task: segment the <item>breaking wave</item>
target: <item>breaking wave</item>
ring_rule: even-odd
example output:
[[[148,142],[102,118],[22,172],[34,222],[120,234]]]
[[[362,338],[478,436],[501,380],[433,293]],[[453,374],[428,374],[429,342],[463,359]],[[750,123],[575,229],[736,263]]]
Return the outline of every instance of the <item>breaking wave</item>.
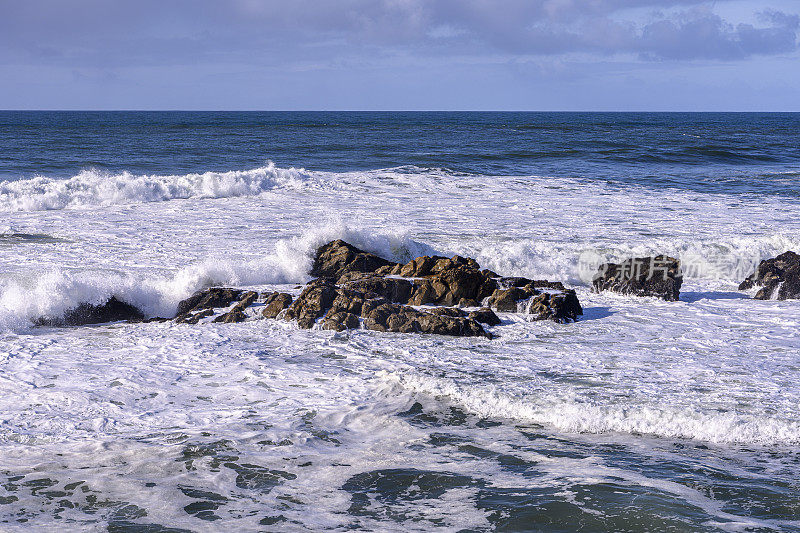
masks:
[[[0,330],[21,330],[31,326],[33,321],[40,317],[60,317],[67,311],[82,303],[101,304],[114,296],[141,309],[149,316],[174,316],[178,303],[196,291],[213,286],[252,286],[278,284],[302,283],[308,280],[315,250],[324,243],[341,238],[361,248],[394,260],[405,262],[417,256],[437,253],[431,246],[415,241],[403,233],[379,234],[349,227],[340,222],[333,222],[303,233],[296,237],[277,241],[271,251],[259,258],[245,261],[209,259],[187,266],[170,275],[158,276],[107,269],[75,269],[55,268],[0,279]]]
[[[257,195],[279,187],[290,188],[301,188],[313,184],[315,179],[309,172],[294,168],[282,169],[270,162],[265,166],[249,170],[199,173],[180,175],[135,175],[128,172],[113,174],[93,169],[85,170],[70,179],[55,179],[41,176],[29,179],[0,182],[0,211],[33,211],[154,202],[192,198],[221,198]]]
[[[622,433],[676,439],[691,439],[717,443],[761,445],[794,445],[800,442],[800,423],[776,418],[728,412],[711,412],[661,405],[633,405],[626,403],[615,405],[596,405],[589,402],[570,402],[533,396],[520,398],[503,393],[492,388],[476,385],[460,385],[453,381],[417,375],[384,373],[384,379],[398,384],[406,390],[451,402],[481,417],[502,418],[544,425],[569,433]]]

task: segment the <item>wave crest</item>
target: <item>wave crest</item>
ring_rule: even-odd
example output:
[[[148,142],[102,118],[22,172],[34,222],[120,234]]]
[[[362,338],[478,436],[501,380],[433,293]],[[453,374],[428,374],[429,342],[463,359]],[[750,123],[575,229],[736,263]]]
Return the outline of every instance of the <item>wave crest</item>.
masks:
[[[0,182],[0,211],[32,211],[167,201],[174,199],[199,198],[222,198],[244,196],[254,196],[279,187],[292,188],[302,188],[315,181],[310,172],[301,169],[276,167],[271,161],[265,166],[250,170],[218,172],[192,173],[181,175],[135,175],[128,172],[113,174],[93,169],[85,170],[70,179],[55,179],[41,176],[23,180]]]

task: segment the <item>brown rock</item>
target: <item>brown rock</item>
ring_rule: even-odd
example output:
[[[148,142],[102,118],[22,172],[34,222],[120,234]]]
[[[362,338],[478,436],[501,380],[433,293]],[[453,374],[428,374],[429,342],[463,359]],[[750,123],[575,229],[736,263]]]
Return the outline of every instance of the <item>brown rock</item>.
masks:
[[[473,311],[468,314],[468,318],[476,321],[482,323],[492,326],[498,325],[502,322],[497,315],[488,307],[484,307],[476,311]]]
[[[203,309],[198,312],[194,313],[186,313],[175,318],[175,322],[180,323],[192,324],[196,324],[203,318],[205,318],[214,315],[213,309]]]
[[[496,289],[489,299],[489,305],[500,311],[507,312],[517,312],[518,307],[517,302],[531,296],[531,293],[523,289],[517,287],[513,287],[508,289]]]
[[[338,278],[347,271],[364,272],[374,272],[380,268],[387,266],[391,266],[395,264],[374,254],[363,251],[341,240],[336,240],[326,244],[318,249],[311,272],[311,276]]]
[[[283,310],[288,308],[292,302],[292,296],[286,293],[274,292],[267,295],[264,303],[265,303],[264,307],[262,311],[262,316],[273,319],[277,317]]]
[[[453,307],[434,307],[436,308],[426,309],[427,312],[441,316],[458,317],[463,317],[467,315],[461,310],[457,308]]]
[[[343,331],[349,329],[358,329],[360,326],[359,318],[355,314],[343,312],[334,313],[328,312],[323,321],[322,328],[325,329],[337,331]]]
[[[244,291],[239,289],[215,287],[193,293],[193,295],[179,303],[176,317],[191,312],[195,312],[203,309],[207,309],[225,307],[238,300]]]
[[[422,256],[417,258],[402,266],[399,272],[400,276],[411,278],[418,277],[422,277],[430,274],[431,269],[437,260],[446,258],[435,256],[434,257],[428,256]]]
[[[239,301],[232,310],[244,311],[248,307],[258,298],[258,293],[254,291],[248,291],[243,295]]]
[[[361,293],[367,298],[371,298],[382,297],[392,302],[407,303],[412,293],[413,285],[410,281],[403,279],[374,276],[368,276],[360,279],[342,284],[343,288]]]
[[[316,319],[324,315],[326,310],[330,307],[337,295],[336,287],[329,279],[321,278],[308,284],[303,291],[287,310],[285,318],[290,319],[296,319],[300,328],[307,329],[311,328],[314,324]]]
[[[211,321],[214,323],[237,323],[245,321],[247,319],[247,315],[240,309],[235,308],[230,311],[226,313],[222,314],[218,316]]]

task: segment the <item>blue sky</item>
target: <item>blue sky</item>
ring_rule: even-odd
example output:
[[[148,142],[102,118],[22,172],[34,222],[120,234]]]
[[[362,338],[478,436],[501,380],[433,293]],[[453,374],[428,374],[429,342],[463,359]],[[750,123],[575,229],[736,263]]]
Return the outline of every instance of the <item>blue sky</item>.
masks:
[[[0,109],[323,109],[404,110],[408,109],[511,110],[800,110],[800,0],[527,0],[136,0],[0,0]]]

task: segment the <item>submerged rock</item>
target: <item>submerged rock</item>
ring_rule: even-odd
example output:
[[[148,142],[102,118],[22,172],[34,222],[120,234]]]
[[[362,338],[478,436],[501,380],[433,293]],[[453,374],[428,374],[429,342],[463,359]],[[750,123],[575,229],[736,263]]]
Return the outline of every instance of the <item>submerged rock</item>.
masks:
[[[678,301],[680,288],[683,280],[679,260],[662,254],[654,257],[631,258],[618,264],[608,263],[600,266],[593,280],[593,289],[597,292],[605,290],[629,295],[657,297],[667,301]]]
[[[757,286],[762,287],[753,298],[764,300],[774,299],[781,300],[800,298],[800,255],[790,250],[776,257],[761,261],[755,272],[740,284],[739,290],[747,290]]]
[[[83,303],[65,312],[63,316],[55,318],[47,317],[41,318],[36,322],[40,325],[60,327],[65,326],[73,326],[95,324],[120,321],[142,321],[145,317],[141,310],[112,296],[104,303],[99,305]]]

